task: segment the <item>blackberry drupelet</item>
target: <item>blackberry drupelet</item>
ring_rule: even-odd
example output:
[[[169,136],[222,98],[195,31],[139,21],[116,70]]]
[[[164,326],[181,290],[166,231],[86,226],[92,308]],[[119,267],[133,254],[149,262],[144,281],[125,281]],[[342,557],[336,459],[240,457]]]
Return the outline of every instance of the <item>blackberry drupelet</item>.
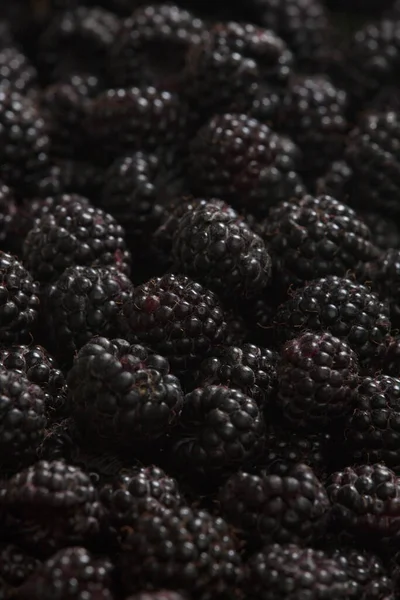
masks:
[[[221,385],[237,389],[256,401],[259,406],[267,405],[274,393],[277,385],[276,366],[278,356],[274,351],[249,344],[244,344],[240,346],[225,346],[216,349],[214,356],[206,359],[202,362],[198,370],[194,372],[193,377],[196,387],[202,387],[212,385]]]
[[[324,535],[327,529],[330,505],[325,489],[308,465],[300,463],[296,465],[288,464],[283,472],[276,474],[272,471],[258,475],[243,472],[239,472],[231,476],[221,489],[218,498],[222,516],[236,528],[240,530],[242,536],[258,543],[307,543]]]
[[[308,195],[299,200],[284,201],[270,211],[269,215],[263,226],[263,235],[272,259],[277,281],[285,291],[291,286],[298,286],[309,280],[330,275],[345,276],[349,273],[358,274],[360,278],[364,275],[367,262],[371,260],[379,253],[371,241],[371,234],[365,223],[358,219],[353,209],[329,196],[315,197]]]
[[[228,333],[227,315],[215,294],[188,278],[180,275],[168,274],[160,278],[154,278],[136,288],[131,297],[123,306],[123,317],[120,329],[128,339],[136,340],[166,357],[175,369],[184,370],[194,365],[213,352],[214,348],[224,343]]]
[[[38,286],[33,280],[30,274],[18,260],[17,258],[9,254],[0,251],[0,341],[3,343],[18,343],[30,338],[30,334],[37,320],[39,307]]]
[[[372,282],[372,286],[379,295],[390,307],[390,318],[394,327],[400,327],[400,250],[396,249],[390,249],[380,254],[376,260],[371,262],[368,269],[368,277]]]
[[[256,402],[237,389],[233,389],[223,386],[206,386],[202,388],[198,388],[186,395],[173,442],[172,459],[178,466],[183,467],[188,471],[193,470],[206,476],[213,472],[228,472],[244,466],[250,461],[260,455],[263,449],[264,441],[264,419]]]
[[[57,599],[68,600],[113,600],[114,596],[112,592],[113,584],[113,574],[114,566],[108,558],[99,558],[92,556],[88,549],[81,547],[73,546],[61,550],[46,561],[23,585],[16,593],[15,600],[53,600]]]
[[[10,532],[13,538],[24,547],[30,549],[41,556],[48,556],[60,548],[81,543],[89,544],[97,539],[102,526],[103,511],[98,500],[97,492],[88,475],[78,468],[61,461],[39,461],[30,467],[18,473],[6,482],[2,482],[0,490],[0,513],[5,532]]]
[[[0,598],[15,597],[16,589],[23,584],[29,577],[35,573],[40,566],[40,561],[22,550],[18,547],[12,544],[0,544]],[[8,592],[5,596],[2,595],[3,589],[3,584]]]
[[[81,349],[67,378],[69,388],[71,410],[80,429],[85,435],[104,445],[108,445],[129,453],[139,440],[154,440],[167,433],[176,420],[180,412],[183,400],[183,393],[178,379],[170,373],[169,363],[164,357],[151,353],[142,346],[130,344],[124,340],[116,339],[112,340],[102,337],[95,337]]]
[[[38,219],[27,236],[23,248],[23,255],[26,266],[41,283],[53,283],[69,266],[98,266],[102,267],[113,266],[122,272],[129,272],[130,254],[126,249],[123,229],[110,214],[77,199],[71,202],[56,202],[52,210]]]
[[[262,552],[251,556],[247,564],[245,588],[250,597],[262,600],[296,600],[302,596],[310,600],[324,600],[330,598],[337,600],[348,600],[360,598],[360,590],[356,583],[351,579],[342,565],[322,551],[309,548],[302,548],[293,544],[274,544],[266,547]]]
[[[383,357],[386,353],[386,347],[391,328],[390,312],[388,303],[382,300],[367,287],[348,279],[332,276],[315,280],[292,292],[288,300],[278,308],[273,320],[276,334],[280,341],[286,341],[298,335],[305,330],[328,332],[346,342],[356,353],[363,368],[374,370],[375,366]]]
[[[294,427],[304,429],[327,429],[333,426],[335,421],[342,419],[353,410],[358,376],[358,362],[355,354],[347,344],[328,333],[319,333],[307,332],[283,345],[280,359],[277,366],[277,378],[278,382],[277,403],[285,419]]]
[[[45,313],[44,318],[55,352],[61,361],[70,364],[78,350],[95,336],[115,337],[119,330],[118,321],[119,313],[123,304],[129,297],[133,290],[133,286],[128,277],[114,268],[99,268],[76,266],[67,268],[58,280],[47,289],[45,299]]]
[[[232,209],[222,210],[212,202],[201,208],[187,213],[180,219],[172,250],[177,270],[200,281],[219,295],[228,299],[237,298],[251,298],[261,293],[269,282],[271,274],[271,260],[264,243],[260,237],[252,231],[245,221]]]
[[[347,467],[342,471],[334,473],[327,482],[327,492],[332,505],[333,526],[351,533],[359,540],[370,543],[388,538],[393,542],[397,541],[399,528],[399,514],[400,480],[395,473],[383,464],[376,463],[371,465],[364,465],[352,467]]]
[[[186,591],[196,597],[209,598],[232,597],[233,590],[242,582],[242,567],[236,539],[228,526],[222,518],[212,516],[205,511],[183,507],[175,510],[168,510],[160,515],[155,515],[151,512],[142,516],[135,528],[126,532],[126,545],[131,549],[121,555],[120,563],[123,586],[127,594],[144,588],[156,590],[168,586]]]
[[[28,58],[15,46],[8,46],[0,49],[0,69],[1,87],[18,92],[22,94],[31,94],[35,87],[37,82],[37,73],[35,68],[30,62]]]
[[[271,206],[292,196],[299,197],[306,192],[298,172],[301,165],[301,154],[296,145],[288,138],[272,131],[269,126],[243,114],[225,114],[212,117],[198,132],[190,146],[190,160],[188,166],[191,185],[196,193],[204,196],[221,198],[236,207],[259,216],[265,216]]]
[[[143,84],[160,86],[164,89],[178,90],[182,87],[183,71],[185,66],[187,53],[190,48],[194,48],[207,37],[205,25],[201,19],[195,16],[190,12],[174,4],[151,4],[147,4],[136,9],[131,16],[124,20],[110,53],[109,70],[113,84],[117,87],[126,87]]]

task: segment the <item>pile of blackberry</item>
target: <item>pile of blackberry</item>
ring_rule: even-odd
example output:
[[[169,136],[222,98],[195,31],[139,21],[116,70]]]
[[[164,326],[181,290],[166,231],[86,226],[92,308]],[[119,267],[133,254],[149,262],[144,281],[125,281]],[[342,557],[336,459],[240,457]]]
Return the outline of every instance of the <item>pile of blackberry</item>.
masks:
[[[0,3],[0,600],[395,600],[400,597],[400,6],[399,0],[16,0]]]

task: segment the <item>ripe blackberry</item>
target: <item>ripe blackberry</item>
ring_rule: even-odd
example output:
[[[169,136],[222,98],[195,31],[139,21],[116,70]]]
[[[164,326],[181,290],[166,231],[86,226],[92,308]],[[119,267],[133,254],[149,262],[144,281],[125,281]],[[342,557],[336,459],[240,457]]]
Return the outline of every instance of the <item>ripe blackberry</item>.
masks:
[[[352,199],[351,190],[351,184],[353,180],[353,171],[347,162],[343,160],[337,160],[332,163],[324,174],[321,175],[317,180],[315,185],[316,193],[322,195],[329,195],[345,203]]]
[[[70,547],[62,549],[44,563],[21,587],[16,593],[15,600],[53,600],[57,599],[68,600],[76,600],[80,598],[90,600],[113,600],[112,585],[113,565],[108,558],[94,558],[86,548],[80,547]]]
[[[264,421],[260,410],[256,402],[237,389],[233,389],[223,386],[206,386],[195,390],[185,396],[182,412],[179,418],[179,427],[175,436],[172,452],[173,459],[178,465],[202,473],[206,476],[210,473],[224,471],[242,467],[252,459],[258,456],[262,452],[264,441]]]
[[[382,299],[390,305],[390,318],[394,327],[399,327],[400,323],[400,250],[394,249],[390,249],[383,253],[374,261],[369,265],[368,272],[368,276],[372,282],[372,286]]]
[[[341,419],[353,410],[358,374],[358,365],[356,355],[346,343],[328,333],[310,333],[305,333],[285,344],[281,352],[281,356],[277,366],[277,375],[278,385],[277,402],[286,420],[296,428],[309,429],[329,428],[335,420]]]
[[[159,85],[164,89],[176,90],[182,86],[183,70],[185,66],[187,52],[192,47],[196,47],[207,35],[203,21],[188,11],[174,4],[148,4],[136,9],[131,16],[124,20],[111,51],[109,69],[113,84],[117,87],[127,87],[140,84]]]
[[[78,200],[70,202],[55,203],[54,209],[47,214],[43,214],[36,222],[26,238],[23,249],[23,255],[25,263],[35,277],[42,283],[50,283],[54,281],[70,266],[116,266],[121,272],[129,271],[130,255],[125,246],[124,231],[111,215]]]
[[[391,324],[389,306],[367,287],[350,280],[333,276],[317,279],[294,291],[286,302],[279,307],[273,320],[276,333],[281,341],[286,341],[298,335],[304,330],[319,331],[326,331],[346,342],[356,353],[362,367],[373,370],[375,365],[385,355],[388,338],[391,328]]]
[[[32,575],[36,572],[40,565],[39,560],[28,554],[13,544],[2,544],[0,547],[0,596],[2,599],[10,597],[15,597],[16,588],[18,588]],[[7,594],[3,595],[4,592],[3,585],[10,595]]]
[[[241,561],[237,549],[237,543],[225,521],[219,517],[214,518],[205,511],[183,507],[175,510],[167,510],[162,515],[144,514],[134,529],[126,531],[126,543],[131,550],[122,554],[120,561],[123,586],[127,594],[144,588],[156,590],[168,586],[186,591],[197,597],[211,598],[227,597],[241,581],[242,573]]]
[[[369,540],[396,537],[398,533],[400,480],[389,468],[382,464],[376,464],[351,467],[346,467],[343,471],[334,473],[327,482],[327,492],[332,504],[332,514],[335,526],[353,533],[358,538]]]
[[[373,211],[367,212],[359,212],[359,217],[361,217],[370,229],[373,243],[381,250],[400,249],[400,230],[396,222],[388,216],[385,216]]]
[[[37,80],[37,74],[36,70],[27,57],[15,46],[8,46],[0,49],[0,67],[1,87],[24,94],[30,93],[36,84]]]
[[[149,353],[144,347],[130,344],[124,340],[95,337],[80,350],[68,375],[67,381],[69,386],[71,410],[81,431],[96,441],[103,438],[103,442],[118,449],[130,451],[137,440],[155,439],[166,433],[175,422],[182,406],[183,396],[180,384],[177,378],[170,374],[169,362],[161,356]]]
[[[330,557],[322,551],[309,548],[301,548],[293,544],[274,544],[267,547],[261,552],[251,557],[247,564],[247,574],[245,588],[250,597],[262,600],[295,600],[302,597],[312,600],[323,600],[327,598],[335,598],[335,600],[350,600],[354,598],[360,598],[360,590],[340,563]]]
[[[258,403],[259,407],[267,404],[276,389],[276,365],[278,358],[276,353],[266,348],[261,348],[251,344],[245,344],[239,347],[235,346],[228,346],[217,348],[214,356],[206,359],[202,362],[198,370],[193,376],[197,388],[212,385],[220,385],[238,389]]]
[[[222,210],[212,202],[201,208],[187,213],[180,219],[173,246],[173,254],[177,270],[200,281],[222,297],[232,298],[232,293],[236,297],[250,298],[259,294],[267,286],[271,273],[271,261],[262,239],[250,229],[245,221],[232,209]]]
[[[180,370],[185,370],[213,352],[214,348],[224,343],[227,335],[226,315],[216,296],[210,291],[186,277],[180,275],[168,274],[160,278],[154,278],[135,289],[130,299],[123,306],[124,321],[121,325],[128,339],[137,340],[163,355],[170,361],[172,366]]]
[[[290,285],[299,286],[305,281],[330,275],[346,276],[348,272],[364,275],[366,263],[377,255],[377,250],[371,241],[371,234],[365,223],[358,219],[355,212],[349,207],[328,196],[315,197],[308,195],[299,200],[286,201],[271,210],[263,228],[263,234],[275,268],[277,282],[286,290]]]
[[[206,196],[220,198],[247,212],[262,216],[266,214],[270,206],[293,196],[301,196],[306,192],[297,171],[302,163],[299,149],[290,139],[274,132],[265,124],[243,114],[225,114],[212,117],[198,132],[191,144],[188,168],[191,185],[197,194]]]
[[[97,202],[104,186],[104,171],[96,165],[87,162],[69,159],[58,160],[58,161],[50,167],[44,178],[38,184],[38,196],[42,198],[56,197],[68,194],[76,194],[87,198],[94,202]]]
[[[218,497],[222,515],[246,537],[262,543],[305,543],[324,535],[328,522],[330,504],[325,489],[308,465],[300,464],[288,465],[284,472],[277,474],[267,472],[257,475],[241,472],[235,474],[223,485]]]
[[[5,531],[9,531],[14,539],[24,547],[29,548],[41,555],[48,555],[60,548],[70,545],[82,543],[89,543],[96,538],[100,531],[103,513],[99,503],[96,490],[91,482],[90,477],[78,468],[59,461],[39,461],[30,467],[16,474],[8,482],[3,482],[0,491],[0,510]]]
[[[74,356],[80,348],[95,336],[100,335],[113,338],[118,332],[118,318],[122,305],[129,297],[134,288],[127,276],[115,269],[74,266],[66,269],[59,279],[47,289],[45,300],[45,320],[55,351],[60,358],[67,363],[71,363]]]

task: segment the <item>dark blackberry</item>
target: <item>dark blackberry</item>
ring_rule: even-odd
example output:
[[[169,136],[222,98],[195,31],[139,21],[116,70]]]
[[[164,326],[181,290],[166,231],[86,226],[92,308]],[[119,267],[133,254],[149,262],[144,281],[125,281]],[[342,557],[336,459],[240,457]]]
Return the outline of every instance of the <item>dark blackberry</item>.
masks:
[[[233,475],[224,485],[220,491],[218,498],[222,515],[246,537],[262,543],[305,543],[324,535],[327,528],[330,504],[325,489],[308,465],[300,464],[288,465],[283,473],[276,474],[267,472],[256,475],[240,472]]]
[[[18,473],[2,485],[0,491],[0,510],[4,528],[24,547],[29,548],[41,555],[48,555],[61,547],[81,543],[90,543],[97,538],[101,528],[103,512],[99,503],[96,490],[91,482],[90,477],[78,468],[59,461],[38,461],[32,466]]]
[[[174,4],[148,4],[136,9],[131,16],[124,20],[111,52],[109,69],[111,79],[116,87],[127,87],[140,84],[159,85],[164,89],[178,90],[182,85],[183,73],[186,60],[186,55],[189,49],[196,46],[207,36],[205,26],[202,20],[186,10]]]
[[[60,160],[49,169],[45,176],[38,184],[38,196],[44,198],[61,196],[67,194],[76,194],[87,198],[94,202],[99,202],[99,198],[104,184],[104,170],[91,163],[75,160],[65,159]]]
[[[327,333],[310,333],[303,334],[284,345],[277,367],[277,375],[278,385],[277,402],[286,420],[296,428],[309,429],[326,429],[332,426],[335,420],[340,419],[353,411],[358,374],[358,365],[356,355],[347,344]]]
[[[7,184],[17,189],[19,193],[30,196],[34,195],[34,186],[41,177],[48,164],[49,140],[47,133],[47,126],[40,110],[35,102],[27,96],[0,87],[0,178]]]
[[[70,394],[70,406],[80,430],[95,440],[100,440],[122,450],[131,451],[137,440],[155,439],[166,433],[175,422],[182,406],[183,396],[180,384],[177,378],[170,374],[169,362],[161,356],[149,353],[144,347],[130,344],[124,340],[96,337],[82,347],[67,378]]]
[[[213,352],[214,348],[224,343],[227,335],[226,315],[216,296],[210,291],[186,277],[180,275],[168,274],[160,278],[154,278],[135,289],[130,299],[124,304],[123,311],[124,322],[120,325],[126,329],[125,334],[129,339],[137,340],[166,357],[176,369],[185,370]]]
[[[279,545],[275,544],[266,547],[263,551],[251,557],[247,564],[245,588],[249,597],[261,600],[296,600],[302,597],[312,600],[323,600],[330,598],[337,600],[347,600],[360,598],[360,590],[356,583],[351,579],[342,565],[322,551],[309,548],[301,548],[293,544]]]
[[[384,373],[388,375],[393,377],[400,378],[400,337],[396,336],[391,338],[388,342],[386,352],[382,360],[382,369]]]
[[[382,300],[388,303],[390,307],[390,318],[394,327],[400,327],[400,250],[396,249],[390,249],[383,253],[374,261],[369,265],[367,277],[372,281],[372,286],[379,295]]]
[[[19,249],[20,246],[19,241],[16,241],[14,236],[15,220],[17,217],[18,208],[12,191],[7,185],[0,183],[0,245],[3,250],[12,250]]]
[[[0,49],[0,69],[1,87],[18,92],[22,94],[26,94],[31,92],[37,82],[37,74],[36,70],[27,57],[15,46],[10,46]]]
[[[395,539],[398,534],[400,483],[400,479],[389,468],[382,464],[377,464],[347,467],[342,471],[334,473],[327,482],[327,492],[332,504],[333,525],[337,528],[347,531],[366,542],[372,542],[376,539],[390,538]]]
[[[159,591],[145,592],[140,592],[136,594],[129,596],[128,600],[188,600],[187,596],[178,592],[166,590]]]
[[[359,125],[351,134],[348,141],[346,153],[346,158],[352,170],[350,203],[363,209],[367,205],[370,210],[375,210],[384,214],[398,216],[400,213],[398,200],[400,184],[400,153],[399,149],[400,131],[400,122],[399,113],[390,112],[370,113],[364,116]]]
[[[71,72],[83,72],[104,75],[106,59],[118,33],[120,24],[119,20],[114,14],[99,7],[88,7],[80,6],[73,9],[56,13],[47,28],[39,38],[39,59],[43,72],[49,80],[56,80]]]
[[[18,547],[12,544],[1,544],[0,549],[0,598],[15,597],[16,589],[20,587],[28,578],[36,572],[40,565],[40,561],[22,550]],[[3,584],[7,588],[9,595],[2,596],[3,588]]]
[[[120,559],[123,585],[127,594],[144,588],[151,590],[169,586],[187,591],[196,597],[209,598],[234,597],[232,592],[241,581],[242,575],[241,561],[237,549],[237,543],[225,521],[219,517],[214,518],[205,511],[183,507],[175,510],[167,510],[162,515],[144,514],[134,529],[126,532],[126,543],[131,550],[122,554]]]
[[[76,352],[93,337],[98,335],[113,337],[118,334],[118,318],[122,305],[129,298],[134,286],[124,274],[113,268],[98,268],[75,266],[67,268],[59,279],[47,289],[45,300],[45,313],[44,317],[56,354],[67,363],[71,363]]]
[[[113,565],[108,558],[94,558],[86,548],[80,547],[70,547],[62,549],[44,563],[23,585],[16,593],[15,600],[77,600],[83,598],[90,600],[113,600],[114,596],[112,592],[113,582]]]
[[[385,216],[373,211],[363,212],[358,213],[359,217],[362,218],[369,228],[371,232],[371,238],[373,243],[381,250],[400,249],[400,229],[395,221],[389,217]]]
[[[187,55],[184,77],[189,103],[198,110],[203,118],[230,105],[235,98],[248,95],[252,85],[262,80],[272,85],[281,86],[285,84],[292,70],[293,57],[283,40],[271,31],[246,23],[238,23],[230,21],[225,23],[215,23],[209,34],[201,43],[192,45]]]
[[[193,376],[197,388],[211,385],[221,385],[237,389],[256,401],[258,405],[263,406],[269,402],[276,388],[276,364],[279,356],[273,351],[250,344],[245,344],[239,347],[229,346],[217,348],[214,356],[206,359],[202,362],[197,372]]]
[[[189,211],[180,219],[173,245],[173,255],[177,270],[200,281],[222,297],[233,298],[231,296],[249,298],[258,295],[268,284],[271,274],[271,261],[262,239],[250,229],[246,222],[232,209],[222,210],[212,202],[195,211]]]
[[[392,7],[393,3],[395,4],[395,0],[384,0],[380,1],[374,0],[325,0],[326,3],[332,11],[339,11],[353,12],[362,18],[369,16],[382,14],[383,11],[388,10]]]
[[[225,471],[239,468],[243,466],[262,452],[264,441],[264,421],[260,410],[255,401],[236,389],[232,389],[222,386],[208,386],[196,389],[185,396],[182,412],[179,418],[179,427],[175,435],[172,453],[173,460],[180,466],[190,471],[192,469],[205,475],[215,472]]]
[[[282,342],[299,335],[303,330],[326,331],[346,342],[357,354],[362,367],[373,370],[376,363],[382,359],[386,352],[386,347],[391,328],[389,306],[367,287],[350,280],[333,276],[312,281],[303,287],[291,293],[290,298],[279,307],[273,320],[276,334]]]
[[[351,168],[347,162],[343,160],[333,161],[325,173],[318,178],[315,185],[316,193],[322,195],[329,195],[345,203],[347,203],[351,197],[351,187],[353,172]]]
[[[26,238],[23,248],[23,255],[25,263],[35,277],[42,283],[54,282],[68,266],[114,266],[123,272],[129,271],[130,255],[126,249],[123,228],[116,222],[112,216],[99,209],[77,200],[70,202],[55,203],[54,209],[47,214],[43,214],[36,222]]]
[[[357,218],[356,214],[351,208],[329,196],[312,197],[308,195],[299,200],[286,201],[271,210],[263,228],[263,235],[272,258],[277,282],[286,291],[289,286],[298,286],[309,280],[330,275],[345,276],[349,273],[357,274],[361,277],[365,273],[366,263],[374,258],[379,253],[371,241],[371,234],[366,224]]]
[[[258,215],[265,215],[271,206],[292,196],[302,196],[306,191],[297,172],[301,165],[301,155],[296,145],[288,138],[274,132],[265,124],[243,114],[225,114],[215,116],[201,128],[191,143],[189,167],[190,182],[195,192],[204,196],[220,198],[248,212]]]

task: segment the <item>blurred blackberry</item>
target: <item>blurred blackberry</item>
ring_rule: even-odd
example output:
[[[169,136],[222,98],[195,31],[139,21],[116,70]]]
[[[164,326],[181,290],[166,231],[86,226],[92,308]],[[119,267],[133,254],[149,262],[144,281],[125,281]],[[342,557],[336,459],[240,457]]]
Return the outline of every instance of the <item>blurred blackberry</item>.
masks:
[[[15,221],[18,209],[12,190],[7,185],[0,183],[0,245],[3,250],[12,251],[16,248],[18,248],[18,243],[15,242],[13,232],[15,225]]]
[[[59,279],[46,290],[44,319],[55,350],[60,359],[70,365],[78,350],[94,336],[99,335],[114,337],[118,332],[118,316],[123,304],[129,297],[134,288],[127,276],[113,268],[99,268],[74,266],[66,269]]]
[[[7,184],[15,188],[21,194],[30,196],[34,195],[35,185],[42,175],[48,164],[49,140],[47,133],[47,126],[40,110],[36,103],[25,94],[21,94],[0,87],[0,178]]]
[[[283,40],[273,32],[250,24],[230,21],[224,23],[215,23],[206,38],[197,44],[192,44],[187,55],[184,82],[189,103],[199,111],[202,118],[206,117],[229,106],[235,98],[243,96],[247,98],[252,86],[260,81],[279,87],[285,84],[292,70],[293,57]]]
[[[177,378],[171,374],[168,361],[161,356],[149,353],[143,346],[131,345],[124,340],[95,337],[80,350],[70,371],[67,380],[69,388],[71,410],[81,431],[95,440],[122,450],[131,451],[137,440],[155,439],[166,433],[175,422],[182,406],[183,396],[180,384]]]
[[[361,279],[364,274],[367,262],[373,259],[379,252],[371,242],[371,233],[365,223],[358,219],[353,209],[329,196],[312,197],[308,195],[299,200],[284,201],[271,210],[264,224],[262,233],[272,258],[277,283],[286,290],[291,286],[298,286],[309,280],[330,275],[345,276],[349,273],[359,275]]]
[[[91,600],[113,600],[112,585],[113,565],[108,558],[94,558],[86,548],[80,547],[70,547],[62,549],[44,563],[21,587],[16,593],[15,600],[53,600],[57,599],[74,600],[79,598]]]
[[[196,597],[211,598],[232,597],[233,591],[242,581],[242,569],[240,557],[237,551],[237,543],[225,521],[219,517],[213,517],[205,511],[183,507],[175,510],[168,510],[160,515],[155,515],[151,512],[142,516],[135,528],[126,532],[126,543],[130,550],[122,554],[120,561],[123,586],[127,594],[142,589],[156,589],[169,586],[187,591]]]
[[[309,466],[300,463],[296,465],[288,465],[283,473],[263,473],[256,475],[240,472],[231,476],[221,489],[218,498],[222,515],[246,537],[262,543],[305,543],[324,535],[327,527],[330,506],[326,491]]]
[[[67,10],[54,15],[47,28],[40,37],[38,54],[42,73],[48,80],[53,81],[62,78],[67,73],[81,72],[92,73],[96,75],[103,75],[105,70],[105,63],[118,32],[120,23],[118,18],[114,14],[99,7],[88,7],[80,6],[71,10]]]
[[[14,539],[24,547],[32,549],[38,555],[49,555],[59,548],[79,543],[89,544],[96,539],[100,531],[103,513],[99,503],[96,490],[92,484],[88,475],[78,468],[59,461],[39,461],[30,467],[18,473],[2,485],[0,492],[0,508],[5,532],[9,531]]]
[[[112,48],[109,65],[110,76],[115,87],[126,87],[143,84],[152,85],[158,85],[165,89],[177,90],[182,86],[183,72],[185,66],[188,49],[195,47],[207,37],[206,29],[202,20],[186,10],[174,4],[147,4],[134,10],[132,15],[123,21],[122,26]]]
[[[43,178],[38,184],[38,196],[44,198],[59,196],[65,194],[76,194],[86,197],[95,203],[99,203],[99,199],[104,183],[104,170],[91,163],[70,159],[63,159],[52,165]]]
[[[366,110],[370,110],[378,112],[388,112],[390,111],[399,112],[400,108],[400,100],[398,92],[398,87],[395,85],[387,85],[382,88],[375,94],[371,100],[366,106]]]
[[[333,162],[329,167],[326,172],[319,177],[316,181],[315,186],[316,193],[322,195],[329,195],[345,203],[352,200],[351,187],[353,172],[348,163],[343,160],[339,160]]]
[[[136,594],[129,596],[128,600],[188,600],[187,596],[182,594],[178,592],[166,590],[162,590],[160,591],[144,592],[140,592]]]
[[[358,127],[350,134],[346,152],[346,158],[352,170],[351,191],[350,202],[356,206],[359,205],[361,209],[367,205],[369,210],[375,210],[384,214],[398,216],[400,212],[399,196],[400,178],[399,174],[400,166],[400,152],[399,148],[400,132],[400,123],[399,114],[394,112],[387,112],[383,113],[367,113],[360,122]]]
[[[390,9],[395,1],[396,0],[385,0],[381,1],[375,0],[325,0],[325,3],[334,11],[340,11],[353,12],[359,16],[363,17],[371,15],[379,15],[385,10]]]
[[[22,94],[29,94],[35,86],[37,82],[37,74],[36,70],[27,57],[15,46],[9,46],[0,49],[0,84],[2,88],[18,92]]]
[[[288,138],[274,132],[265,124],[243,114],[225,114],[212,117],[198,132],[190,145],[189,180],[195,192],[200,195],[219,198],[231,203],[236,207],[259,216],[265,216],[270,206],[293,196],[302,196],[305,190],[298,172],[301,165],[301,154],[296,145]]]
[[[185,370],[213,352],[214,348],[224,343],[228,333],[225,313],[215,294],[186,277],[179,275],[167,274],[160,278],[154,278],[136,288],[131,297],[123,306],[123,321],[120,328],[128,339],[136,340],[166,357],[176,369]]]
[[[389,468],[382,464],[377,464],[347,467],[342,471],[334,473],[327,482],[327,492],[332,505],[333,526],[338,529],[347,531],[366,542],[372,542],[376,539],[391,538],[394,542],[398,534],[398,509],[400,490],[400,479]]]
[[[386,347],[391,328],[389,306],[367,287],[348,279],[332,276],[314,280],[290,294],[290,298],[278,308],[273,320],[275,333],[282,342],[295,337],[305,330],[328,332],[346,342],[356,353],[363,368],[374,370],[375,366],[383,357],[386,353]]]
[[[366,223],[370,230],[373,243],[381,250],[400,249],[400,230],[396,222],[389,217],[380,214],[376,212],[369,211],[367,212],[359,212],[358,215]]]
[[[295,600],[302,596],[311,600],[321,600],[331,597],[337,600],[349,600],[353,598],[360,598],[360,589],[350,577],[342,565],[322,551],[309,548],[301,548],[293,544],[274,544],[267,547],[261,552],[252,556],[247,564],[245,588],[250,597],[258,598],[260,600]]]
[[[41,283],[53,282],[70,266],[113,266],[122,272],[129,272],[130,254],[126,249],[123,228],[106,212],[78,200],[66,203],[55,203],[54,209],[38,218],[27,236],[23,248],[23,255],[26,266]]]
[[[278,357],[276,353],[266,348],[261,348],[251,344],[245,344],[241,347],[229,346],[217,348],[214,356],[204,360],[193,376],[196,387],[202,387],[212,385],[221,385],[240,390],[249,397],[256,401],[259,406],[267,405],[276,388],[276,365]]]
[[[258,295],[268,284],[271,274],[271,261],[262,239],[250,229],[245,221],[232,209],[222,210],[212,202],[201,208],[187,213],[180,219],[173,244],[173,254],[178,271],[197,279],[222,297],[250,298]]]
[[[372,286],[383,300],[390,304],[390,317],[394,327],[400,327],[400,250],[394,249],[390,249],[383,253],[374,261],[369,265],[368,276],[372,282]]]
[[[244,466],[262,452],[264,441],[264,420],[256,402],[237,389],[213,385],[196,389],[185,396],[182,412],[179,418],[178,429],[173,440],[172,459],[179,466],[190,472],[191,468],[207,476],[213,472],[227,471]]]
[[[358,374],[358,365],[356,355],[346,343],[328,333],[318,333],[306,332],[284,345],[277,367],[278,393],[277,402],[286,420],[294,427],[305,429],[326,429],[332,426],[335,420],[341,419],[353,410]]]
[[[386,352],[382,360],[382,367],[383,373],[389,375],[393,377],[400,378],[400,337],[396,336],[391,338],[388,342]]]
[[[0,598],[4,598],[15,597],[16,589],[20,586],[32,575],[36,572],[40,565],[39,560],[26,553],[18,547],[12,544],[5,543],[0,545]],[[4,585],[5,590],[2,589]]]

